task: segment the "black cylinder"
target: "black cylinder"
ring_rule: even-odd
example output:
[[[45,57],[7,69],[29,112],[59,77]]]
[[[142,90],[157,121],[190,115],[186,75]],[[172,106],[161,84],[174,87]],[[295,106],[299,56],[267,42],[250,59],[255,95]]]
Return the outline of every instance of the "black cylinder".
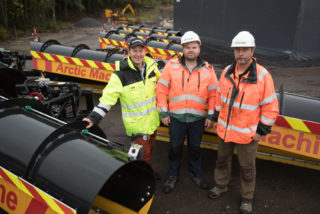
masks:
[[[153,176],[153,172],[149,164],[141,160],[129,161],[127,154],[114,148],[110,145],[81,131],[87,124],[81,121],[68,124],[41,113],[31,108],[25,108],[13,104],[8,101],[0,101],[0,166],[9,170],[17,176],[21,177],[52,196],[62,201],[69,206],[77,210],[78,213],[88,213],[90,209],[96,209],[98,205],[92,205],[97,198],[104,198],[129,209],[137,212],[151,200],[153,196],[155,184]],[[108,207],[104,211],[109,212]]]

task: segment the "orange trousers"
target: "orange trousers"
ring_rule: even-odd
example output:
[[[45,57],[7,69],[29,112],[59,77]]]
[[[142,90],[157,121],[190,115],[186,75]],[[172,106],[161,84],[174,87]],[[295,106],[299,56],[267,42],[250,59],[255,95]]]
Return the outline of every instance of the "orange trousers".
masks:
[[[151,158],[155,143],[156,139],[156,130],[154,133],[147,138],[147,140],[144,140],[143,137],[138,137],[134,139],[134,143],[137,144],[142,145],[143,147],[143,160],[152,165],[151,162]]]

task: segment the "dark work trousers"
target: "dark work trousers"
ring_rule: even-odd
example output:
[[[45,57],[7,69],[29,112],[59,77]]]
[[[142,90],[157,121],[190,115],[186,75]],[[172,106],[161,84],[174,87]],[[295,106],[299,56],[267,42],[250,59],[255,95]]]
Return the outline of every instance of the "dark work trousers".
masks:
[[[186,133],[188,138],[187,140],[188,144],[188,161],[190,169],[194,176],[199,177],[202,175],[201,162],[201,152],[200,145],[202,137],[204,131],[205,119],[203,119],[193,122],[189,123],[181,122],[173,117],[170,117],[169,132],[170,136],[170,140],[169,163],[168,175],[178,176],[181,163],[182,152],[184,144]]]
[[[243,201],[244,200],[252,201],[254,197],[255,184],[256,180],[256,166],[255,164],[258,145],[258,141],[253,141],[248,144],[239,144],[230,142],[226,143],[219,137],[218,153],[218,157],[216,162],[215,175],[215,182],[218,187],[222,188],[228,185],[230,181],[231,177],[231,165],[233,153],[235,148],[237,151],[237,155],[240,167],[240,177],[241,185],[240,190]]]
[[[156,139],[156,130],[152,135],[148,136],[147,140],[144,140],[143,137],[138,137],[134,139],[134,143],[137,144],[142,145],[143,147],[143,160],[147,162],[151,165],[152,165],[151,162],[152,153],[153,151]]]

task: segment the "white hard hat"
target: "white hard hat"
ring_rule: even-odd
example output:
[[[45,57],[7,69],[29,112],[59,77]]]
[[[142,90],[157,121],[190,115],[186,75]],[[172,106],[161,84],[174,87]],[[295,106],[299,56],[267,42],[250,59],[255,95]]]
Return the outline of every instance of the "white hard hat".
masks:
[[[232,42],[231,47],[255,47],[255,40],[253,36],[250,32],[246,31],[241,31],[233,38]]]
[[[191,31],[186,31],[188,32],[185,32],[183,36],[181,38],[181,45],[189,42],[198,41],[200,44],[201,45],[200,37],[195,32]]]

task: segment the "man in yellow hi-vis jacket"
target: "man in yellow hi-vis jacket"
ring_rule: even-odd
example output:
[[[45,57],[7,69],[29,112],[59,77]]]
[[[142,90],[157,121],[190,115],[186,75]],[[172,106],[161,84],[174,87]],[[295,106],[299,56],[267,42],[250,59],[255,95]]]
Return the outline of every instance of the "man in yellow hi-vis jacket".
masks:
[[[157,64],[154,60],[146,56],[145,45],[143,40],[136,38],[130,41],[129,48],[128,57],[116,62],[116,70],[112,75],[108,84],[103,91],[102,97],[99,100],[100,102],[87,117],[83,119],[90,124],[86,128],[90,128],[93,124],[97,124],[106,114],[110,110],[111,106],[115,105],[118,99],[120,99],[122,110],[122,117],[126,131],[126,134],[134,138],[134,143],[142,145],[144,150],[143,159],[151,165],[151,155],[154,147],[156,131],[160,123],[159,113],[156,107],[156,83],[160,76]]]

